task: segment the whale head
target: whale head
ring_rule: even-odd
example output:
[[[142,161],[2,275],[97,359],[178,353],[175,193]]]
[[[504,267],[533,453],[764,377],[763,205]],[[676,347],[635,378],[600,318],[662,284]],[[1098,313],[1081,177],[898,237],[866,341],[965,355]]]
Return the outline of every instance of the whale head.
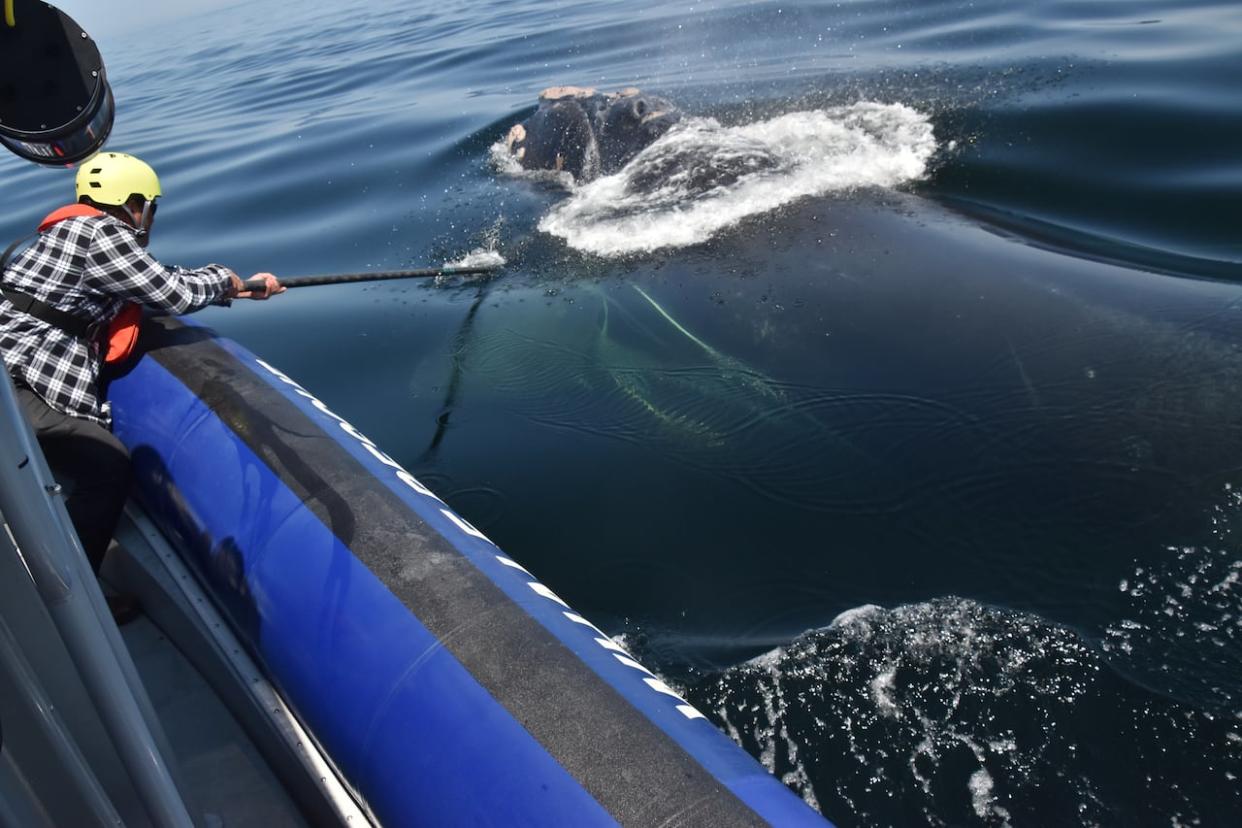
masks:
[[[617,171],[636,155],[667,132],[681,117],[680,111],[666,99],[629,88],[613,93],[598,93],[594,89],[568,86],[543,90],[537,110],[524,121],[512,127],[506,139],[507,150],[525,169],[569,172],[580,183]]]

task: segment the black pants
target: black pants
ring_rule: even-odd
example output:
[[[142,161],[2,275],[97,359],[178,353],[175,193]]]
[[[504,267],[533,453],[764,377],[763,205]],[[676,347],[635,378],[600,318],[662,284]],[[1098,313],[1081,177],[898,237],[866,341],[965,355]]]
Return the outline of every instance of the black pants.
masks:
[[[17,396],[33,429],[55,479],[67,491],[66,508],[93,570],[98,571],[120,517],[130,487],[131,469],[128,450],[109,430],[97,423],[63,414],[51,408],[31,389],[18,385]]]

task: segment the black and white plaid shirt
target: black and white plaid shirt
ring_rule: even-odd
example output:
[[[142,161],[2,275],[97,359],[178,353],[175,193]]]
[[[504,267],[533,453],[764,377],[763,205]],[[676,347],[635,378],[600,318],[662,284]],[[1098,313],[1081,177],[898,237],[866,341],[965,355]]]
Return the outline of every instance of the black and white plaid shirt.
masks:
[[[107,325],[128,301],[175,314],[193,312],[226,295],[231,283],[231,270],[215,264],[196,270],[169,268],[156,261],[141,245],[135,229],[112,216],[70,218],[54,225],[30,248],[15,258],[2,274],[4,285],[31,295],[63,311]],[[110,426],[110,406],[100,398],[98,381],[102,358],[99,342],[86,342],[15,308],[0,297],[0,353],[11,375],[29,386],[56,411]]]

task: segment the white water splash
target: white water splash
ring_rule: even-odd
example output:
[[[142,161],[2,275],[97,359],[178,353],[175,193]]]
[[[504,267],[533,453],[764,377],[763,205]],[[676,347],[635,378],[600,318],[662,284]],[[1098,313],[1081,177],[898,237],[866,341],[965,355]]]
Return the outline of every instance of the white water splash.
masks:
[[[847,107],[790,113],[763,122],[726,128],[710,118],[689,118],[638,155],[622,171],[573,189],[570,197],[541,220],[538,228],[565,240],[573,248],[604,256],[616,256],[701,243],[747,218],[779,208],[798,199],[866,187],[894,187],[923,177],[936,144],[928,116],[904,105],[861,102]]]
[[[851,608],[840,613],[827,625],[831,628],[838,628],[852,623],[863,622],[877,613],[883,613],[883,608],[875,604],[865,604],[858,607]]]
[[[523,168],[517,159],[510,151],[503,137],[489,147],[489,159],[494,170],[504,175],[521,178],[572,191],[575,183],[574,177],[570,172],[553,170],[530,170]]]
[[[443,267],[452,268],[500,267],[506,264],[505,257],[497,250],[493,249],[476,248],[458,259],[445,263]]]
[[[877,673],[870,683],[871,696],[880,715],[890,718],[898,718],[900,714],[900,709],[893,698],[894,682],[897,672],[897,664],[890,663]]]
[[[993,793],[994,782],[990,774],[985,769],[981,768],[972,774],[968,782],[968,787],[971,793],[973,809],[976,815],[982,819],[995,818],[1008,825],[1011,817],[1007,810],[995,804],[995,797]]]
[[[1109,671],[1091,645],[1072,630],[1025,613],[951,597],[887,609],[869,605],[844,612],[830,624],[690,688],[688,697],[807,801],[822,803],[828,816],[855,824],[1006,825],[1021,824],[1091,825],[1133,823],[1138,813],[1168,824],[1227,824],[1211,816],[1236,811],[1237,779],[1242,776],[1242,711],[1212,712],[1154,695]],[[1210,595],[1233,589],[1232,566],[1199,580]],[[1125,744],[1126,763],[1099,762]],[[1098,733],[1083,728],[1083,721],[1095,722]]]
[[[725,672],[705,704],[721,720],[730,736],[751,750],[809,803],[830,799],[862,824],[892,822],[895,813],[875,804],[892,801],[895,793],[920,791],[927,804],[917,808],[921,822],[932,825],[953,824],[933,803],[945,795],[944,784],[961,785],[967,812],[987,825],[1011,825],[1009,802],[1018,788],[1042,777],[1044,748],[1064,742],[1055,722],[1087,694],[1098,668],[1084,644],[1068,631],[1021,614],[952,598],[888,609],[869,604],[842,612],[832,623]],[[1074,773],[1068,782],[1080,799],[1092,799],[1091,782]],[[1014,708],[1023,707],[1021,735],[1010,728]],[[830,775],[819,769],[831,762]]]

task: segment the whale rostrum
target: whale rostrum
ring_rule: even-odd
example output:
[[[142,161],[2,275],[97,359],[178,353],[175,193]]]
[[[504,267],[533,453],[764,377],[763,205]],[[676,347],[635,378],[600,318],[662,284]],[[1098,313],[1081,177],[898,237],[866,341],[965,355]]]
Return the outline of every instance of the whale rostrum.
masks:
[[[630,87],[604,94],[590,87],[557,86],[540,92],[538,109],[528,118],[510,129],[505,142],[509,152],[526,169],[563,171],[571,174],[578,184],[616,172],[641,151],[663,135],[682,118],[680,111],[666,99]]]

